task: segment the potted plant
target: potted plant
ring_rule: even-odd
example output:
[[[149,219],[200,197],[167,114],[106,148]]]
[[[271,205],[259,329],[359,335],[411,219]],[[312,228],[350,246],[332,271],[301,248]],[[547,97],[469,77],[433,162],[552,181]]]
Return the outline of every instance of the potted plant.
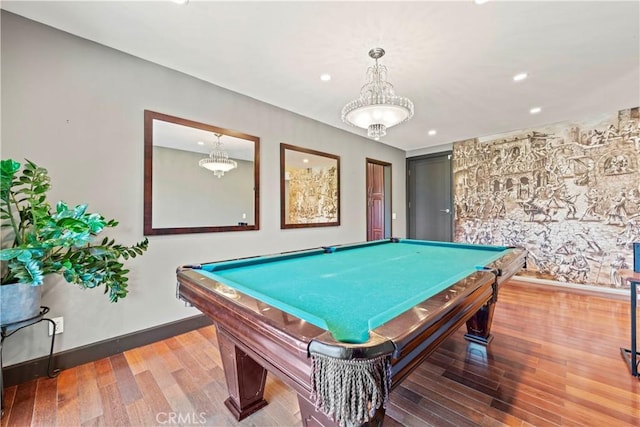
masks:
[[[0,298],[2,302],[2,315],[0,321],[3,325],[34,317],[39,311],[40,286],[48,274],[60,274],[68,282],[84,288],[94,288],[104,285],[104,291],[112,303],[127,296],[128,270],[124,268],[122,261],[140,255],[147,250],[148,242],[147,238],[131,246],[124,246],[107,237],[97,241],[97,235],[106,228],[118,226],[118,221],[107,220],[98,213],[88,213],[86,203],[70,208],[65,202],[58,202],[53,210],[46,198],[50,186],[50,178],[46,169],[28,160],[23,166],[12,159],[0,160],[0,215],[2,231]],[[27,308],[25,314],[15,313],[4,313],[34,299],[33,307]]]

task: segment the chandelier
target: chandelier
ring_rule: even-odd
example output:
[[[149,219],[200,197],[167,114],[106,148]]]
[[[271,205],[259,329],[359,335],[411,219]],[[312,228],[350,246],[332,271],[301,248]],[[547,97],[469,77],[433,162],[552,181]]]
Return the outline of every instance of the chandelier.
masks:
[[[368,129],[367,136],[377,140],[386,135],[386,129],[411,119],[414,113],[414,106],[412,101],[407,98],[395,95],[393,85],[387,81],[387,67],[378,64],[378,59],[385,55],[385,51],[381,48],[374,48],[369,51],[369,56],[375,60],[375,65],[367,69],[367,83],[362,87],[358,98],[348,103],[343,107],[341,117],[344,122],[359,128]]]
[[[233,169],[237,168],[237,162],[229,158],[228,154],[222,148],[222,144],[220,140],[222,134],[216,133],[217,141],[213,151],[210,153],[209,157],[201,159],[198,163],[200,167],[202,167],[212,171],[216,177],[220,178],[227,172]]]

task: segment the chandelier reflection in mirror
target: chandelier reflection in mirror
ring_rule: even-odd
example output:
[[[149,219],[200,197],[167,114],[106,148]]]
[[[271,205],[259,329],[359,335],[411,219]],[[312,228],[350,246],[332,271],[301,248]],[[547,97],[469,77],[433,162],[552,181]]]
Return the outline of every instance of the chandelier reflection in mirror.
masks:
[[[220,178],[227,172],[233,169],[237,168],[237,162],[229,158],[228,153],[223,150],[220,138],[223,134],[216,133],[217,141],[213,151],[210,153],[209,157],[199,160],[199,166],[212,171],[216,177]]]
[[[361,89],[359,97],[345,105],[342,111],[341,118],[345,123],[368,130],[367,136],[377,140],[386,135],[386,129],[411,119],[414,113],[414,106],[412,101],[407,98],[395,95],[393,85],[387,81],[387,67],[378,64],[378,59],[384,56],[385,52],[381,47],[369,50],[369,56],[375,60],[375,65],[367,69],[367,82]]]

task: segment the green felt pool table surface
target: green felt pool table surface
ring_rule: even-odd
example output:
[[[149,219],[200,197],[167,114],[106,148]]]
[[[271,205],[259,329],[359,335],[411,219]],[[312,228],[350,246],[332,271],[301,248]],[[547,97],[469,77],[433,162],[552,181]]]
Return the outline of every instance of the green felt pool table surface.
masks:
[[[320,249],[201,265],[202,274],[233,289],[253,297],[330,332],[337,341],[349,343],[363,343],[369,339],[369,332],[419,303],[496,260],[512,249],[500,246],[488,246],[400,239],[396,241],[388,240],[341,246],[327,250]]]

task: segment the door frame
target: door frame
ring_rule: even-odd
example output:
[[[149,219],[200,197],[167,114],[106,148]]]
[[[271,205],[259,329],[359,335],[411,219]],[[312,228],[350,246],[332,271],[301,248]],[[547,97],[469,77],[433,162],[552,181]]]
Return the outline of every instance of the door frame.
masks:
[[[380,165],[384,167],[383,181],[383,185],[385,189],[384,204],[384,211],[385,235],[393,236],[392,225],[393,227],[392,214],[392,163],[367,157],[365,160],[365,210],[366,214],[365,229],[365,238],[367,240],[370,221],[368,205],[368,196],[369,180],[368,169],[367,167],[369,163]],[[388,234],[387,229],[386,224],[388,224]]]

